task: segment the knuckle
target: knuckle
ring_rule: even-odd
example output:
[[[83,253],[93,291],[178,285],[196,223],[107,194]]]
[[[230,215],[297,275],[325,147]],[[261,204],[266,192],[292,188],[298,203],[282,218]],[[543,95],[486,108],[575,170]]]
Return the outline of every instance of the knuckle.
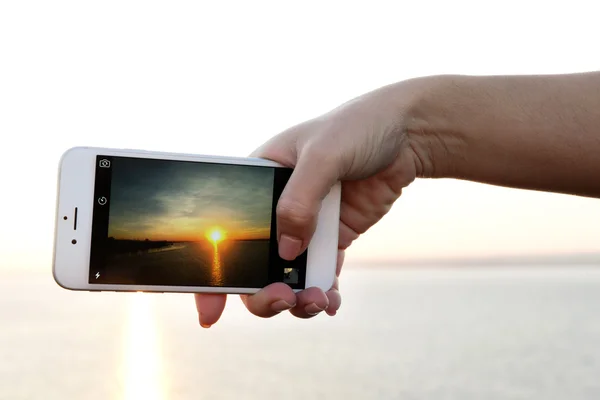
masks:
[[[338,170],[340,169],[342,158],[340,149],[341,143],[331,140],[327,141],[316,141],[306,145],[306,146],[302,151],[303,155],[308,156],[312,163],[327,171]]]
[[[373,219],[377,221],[376,222],[383,218],[390,211],[392,206],[388,204],[384,204],[378,207],[376,207],[373,211]]]
[[[312,223],[317,213],[309,207],[297,201],[285,198],[279,200],[276,211],[279,218],[285,222],[289,223],[296,226],[303,226]]]
[[[322,161],[328,160],[332,158],[333,152],[331,146],[326,143],[322,143],[323,142],[313,142],[307,145],[303,150],[306,155],[310,155],[311,159]]]
[[[253,314],[258,317],[264,318],[268,318],[276,314],[265,305],[264,304],[252,301],[249,301],[247,305],[246,306],[248,310],[249,311]]]

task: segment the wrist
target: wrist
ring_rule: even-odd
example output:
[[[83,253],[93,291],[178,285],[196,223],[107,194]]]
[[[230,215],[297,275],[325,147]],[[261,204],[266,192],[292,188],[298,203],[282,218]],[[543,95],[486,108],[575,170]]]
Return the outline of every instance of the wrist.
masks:
[[[409,151],[414,158],[418,177],[425,178],[461,178],[459,166],[466,156],[466,132],[460,125],[460,121],[454,118],[454,111],[460,109],[459,100],[466,89],[466,81],[470,78],[459,76],[431,76],[402,82],[398,85],[401,91],[410,93],[408,103],[401,112]]]

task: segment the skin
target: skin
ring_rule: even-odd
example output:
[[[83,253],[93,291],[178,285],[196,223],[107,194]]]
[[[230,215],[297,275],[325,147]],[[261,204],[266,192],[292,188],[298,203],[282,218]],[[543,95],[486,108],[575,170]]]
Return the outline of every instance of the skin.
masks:
[[[600,198],[600,72],[577,74],[534,76],[433,76],[404,81],[375,90],[346,103],[324,115],[295,126],[277,135],[252,154],[296,168],[278,203],[277,213],[279,251],[282,258],[293,259],[305,250],[315,229],[316,216],[322,200],[336,181],[343,181],[339,237],[338,277],[342,266],[345,249],[385,215],[407,186],[417,178],[452,178],[516,188],[547,191]],[[242,296],[242,300],[250,312],[260,317],[271,317],[288,310],[298,318],[310,318],[324,311],[331,316],[335,315],[341,304],[338,279],[327,293],[315,288],[309,288],[296,294],[284,283],[271,284],[252,296]],[[195,294],[200,326],[209,327],[218,321],[225,307],[226,295]]]

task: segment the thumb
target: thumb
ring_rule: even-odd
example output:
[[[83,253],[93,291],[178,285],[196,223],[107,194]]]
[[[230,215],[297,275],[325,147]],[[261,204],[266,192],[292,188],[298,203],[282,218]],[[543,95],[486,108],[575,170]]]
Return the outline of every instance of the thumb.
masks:
[[[279,254],[282,259],[293,260],[305,251],[315,230],[322,201],[339,179],[341,169],[339,160],[333,156],[335,150],[328,153],[321,148],[317,150],[312,147],[307,147],[299,152],[294,170],[279,199],[276,210],[277,218],[277,229],[279,245]]]

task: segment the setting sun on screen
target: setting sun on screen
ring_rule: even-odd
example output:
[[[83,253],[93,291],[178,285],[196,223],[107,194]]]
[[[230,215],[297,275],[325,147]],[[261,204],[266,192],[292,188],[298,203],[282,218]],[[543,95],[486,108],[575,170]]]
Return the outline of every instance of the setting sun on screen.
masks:
[[[213,228],[207,234],[207,238],[212,242],[215,244],[225,239],[225,235],[224,231],[218,228]]]

